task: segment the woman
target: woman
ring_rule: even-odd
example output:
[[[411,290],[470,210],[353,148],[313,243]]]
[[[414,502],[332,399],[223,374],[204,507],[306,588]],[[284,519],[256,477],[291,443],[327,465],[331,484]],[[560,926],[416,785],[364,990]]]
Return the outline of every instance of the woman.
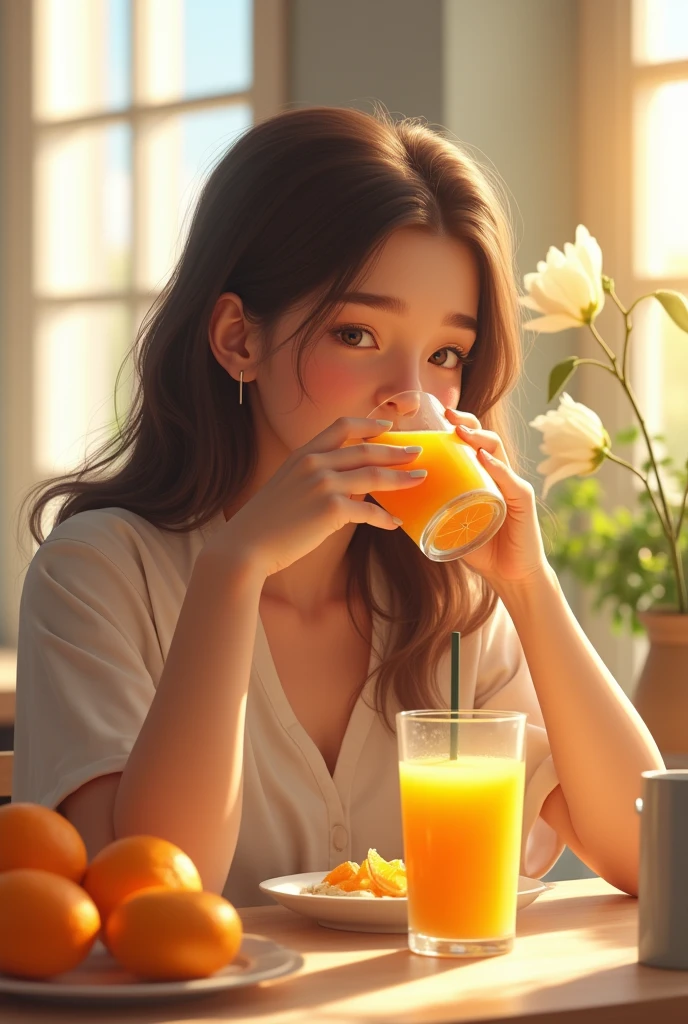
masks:
[[[522,872],[542,875],[567,844],[601,875],[630,894],[637,891],[638,831],[634,806],[642,771],[662,765],[647,729],[580,630],[544,557],[532,489],[510,464],[503,401],[520,374],[520,340],[509,231],[499,200],[477,166],[456,147],[418,123],[341,109],[313,108],[287,111],[248,130],[215,168],[201,195],[182,257],[140,336],[137,397],[122,432],[80,473],[45,486],[31,509],[32,533],[40,543],[42,514],[50,501],[63,499],[56,525],[31,562],[21,599],[14,797],[56,807],[82,831],[90,856],[115,837],[142,832],[167,837],[193,857],[205,885],[241,906],[261,902],[260,879],[363,858],[371,845],[389,859],[402,855],[394,715],[399,708],[447,706],[449,634],[462,629],[462,705],[526,710],[529,716]],[[507,522],[491,542],[460,562],[431,563],[368,492],[422,486],[412,467],[417,453],[367,443],[386,428],[364,417],[392,396],[411,388],[433,393],[501,489],[508,505]]]

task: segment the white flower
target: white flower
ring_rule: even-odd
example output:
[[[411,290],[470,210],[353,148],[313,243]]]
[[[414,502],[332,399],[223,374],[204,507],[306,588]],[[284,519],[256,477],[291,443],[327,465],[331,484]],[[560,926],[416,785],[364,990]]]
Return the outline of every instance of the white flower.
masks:
[[[554,246],[550,247],[545,261],[538,261],[538,272],[524,275],[524,286],[528,294],[520,298],[520,304],[529,309],[546,315],[539,318],[534,318],[524,325],[528,329],[551,333],[591,322],[604,307],[604,293],[602,283],[602,253],[599,245],[584,225],[577,225],[575,244],[565,243],[564,254]]]
[[[537,417],[529,424],[543,433],[543,443],[539,449],[549,457],[537,466],[537,471],[545,476],[543,491],[543,499],[553,484],[572,475],[590,475],[599,467],[611,445],[610,439],[600,419],[595,412],[583,404],[575,402],[567,393],[561,395],[559,408]]]

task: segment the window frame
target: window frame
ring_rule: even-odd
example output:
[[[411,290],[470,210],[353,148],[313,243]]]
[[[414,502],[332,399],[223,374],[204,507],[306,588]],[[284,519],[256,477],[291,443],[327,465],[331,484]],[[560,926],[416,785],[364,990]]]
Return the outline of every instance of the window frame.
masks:
[[[614,278],[617,295],[626,302],[661,287],[688,291],[688,279],[648,278],[635,273],[633,262],[634,235],[634,173],[636,145],[636,92],[639,87],[688,78],[688,60],[643,65],[634,63],[633,30],[633,0],[579,0],[578,73],[579,84],[577,168],[579,219],[599,241],[604,255],[604,271]],[[589,638],[620,684],[631,693],[647,650],[647,641],[612,635],[609,617],[585,607],[579,618]],[[610,387],[607,375],[587,368],[576,376],[577,398],[599,413],[611,435],[634,421],[622,387]],[[632,383],[644,413],[652,416],[654,410],[648,408],[647,370],[650,351],[639,331],[633,336],[630,365]],[[607,464],[601,470],[604,485],[616,503],[633,504],[638,496],[635,477]],[[599,322],[602,336],[619,352],[624,338],[622,317],[608,300]],[[599,357],[599,348],[588,332],[581,331],[580,356]],[[644,457],[639,444],[635,458]]]
[[[82,294],[39,299],[34,293],[33,273],[34,193],[34,152],[37,132],[61,131],[68,126],[130,122],[146,116],[190,111],[232,103],[250,102],[255,123],[283,109],[287,99],[287,0],[253,0],[253,84],[250,91],[140,106],[134,104],[123,111],[92,114],[36,125],[32,105],[33,82],[32,53],[33,0],[5,0],[0,9],[0,146],[3,173],[0,179],[0,222],[4,227],[0,241],[0,435],[4,440],[0,457],[0,645],[13,646],[16,642],[21,589],[33,548],[24,523],[19,521],[19,505],[29,488],[39,481],[33,470],[34,378],[33,361],[35,330],[39,309],[86,302],[119,301],[127,304],[133,324],[140,303],[151,300],[153,294],[131,283],[128,289],[105,294]],[[132,0],[132,33],[136,16],[136,0]]]

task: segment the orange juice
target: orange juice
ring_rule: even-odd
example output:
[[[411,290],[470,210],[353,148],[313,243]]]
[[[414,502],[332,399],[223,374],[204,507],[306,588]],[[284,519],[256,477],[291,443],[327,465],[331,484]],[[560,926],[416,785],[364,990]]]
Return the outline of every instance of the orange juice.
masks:
[[[518,887],[525,769],[523,761],[505,757],[464,755],[454,760],[419,759],[399,762],[404,840],[404,859],[407,868],[409,928],[422,935],[461,940],[499,939],[513,935]]]
[[[420,546],[421,538],[428,523],[441,508],[458,496],[471,491],[485,491],[486,485],[496,493],[496,489],[478,463],[474,450],[459,439],[455,432],[437,431],[388,431],[376,437],[373,442],[399,446],[420,445],[424,451],[413,460],[413,468],[426,469],[429,473],[425,480],[411,489],[370,493],[390,514],[402,518],[404,531]],[[478,495],[468,509],[461,509],[461,522],[451,519],[434,543],[439,548],[458,547],[474,538],[494,521],[494,508]]]

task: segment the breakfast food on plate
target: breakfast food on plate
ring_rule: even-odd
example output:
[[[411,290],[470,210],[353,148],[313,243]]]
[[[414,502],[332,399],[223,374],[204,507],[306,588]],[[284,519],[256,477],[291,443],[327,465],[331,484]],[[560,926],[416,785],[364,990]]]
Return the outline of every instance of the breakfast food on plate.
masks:
[[[387,861],[373,849],[369,849],[367,858],[360,864],[352,861],[346,861],[338,865],[327,874],[321,882],[301,888],[301,894],[336,896],[350,896],[367,898],[406,897],[407,891],[406,870],[403,861],[399,859]]]
[[[120,965],[143,981],[186,980],[207,977],[234,961],[242,941],[242,923],[233,905],[221,896],[203,890],[201,878],[192,860],[179,847],[160,837],[144,835],[124,837],[105,846],[88,864],[86,850],[78,830],[57,812],[28,802],[0,806],[0,973],[44,981],[78,966],[87,956],[99,936]]]

